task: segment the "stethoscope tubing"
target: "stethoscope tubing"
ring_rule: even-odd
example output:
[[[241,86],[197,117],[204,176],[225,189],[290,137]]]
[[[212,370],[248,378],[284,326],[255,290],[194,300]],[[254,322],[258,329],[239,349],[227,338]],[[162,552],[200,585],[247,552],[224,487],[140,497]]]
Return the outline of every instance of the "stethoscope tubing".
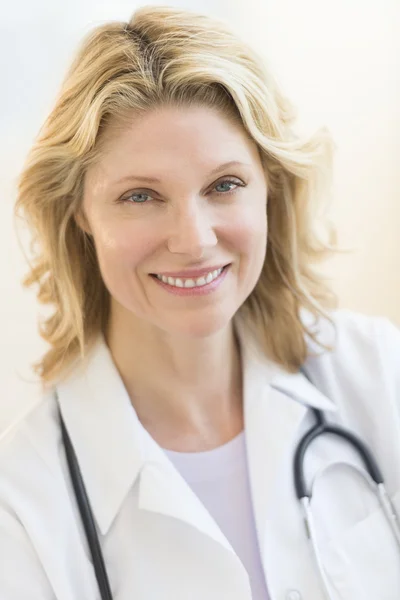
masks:
[[[387,492],[382,473],[373,454],[365,442],[352,432],[340,426],[328,424],[323,414],[319,409],[311,409],[316,421],[315,425],[303,435],[296,448],[293,461],[293,477],[296,496],[301,504],[307,536],[310,542],[327,600],[331,600],[332,596],[329,591],[330,585],[326,576],[318,548],[317,539],[311,507],[311,493],[307,488],[305,476],[305,455],[313,441],[324,434],[331,434],[342,439],[355,449],[360,457],[366,470],[375,486],[375,491],[378,497],[387,521],[400,549],[400,531],[399,518]],[[312,384],[311,379],[303,367],[301,371]]]
[[[85,532],[92,559],[95,574],[102,600],[113,600],[111,589],[96,529],[94,518],[81,473],[78,461],[67,430],[59,410],[59,416],[64,446],[71,479],[82,522]]]
[[[306,484],[304,468],[306,451],[314,440],[318,437],[324,434],[331,434],[341,438],[353,446],[360,456],[366,469],[373,480],[377,485],[383,483],[383,475],[372,453],[366,444],[359,438],[355,434],[340,426],[327,424],[321,411],[313,408],[312,411],[316,419],[316,425],[311,428],[301,439],[298,443],[294,456],[293,469],[296,494],[299,501],[305,497],[309,497]]]
[[[387,493],[384,483],[382,473],[372,453],[368,447],[358,436],[344,428],[326,423],[324,416],[320,410],[313,408],[312,411],[317,423],[307,432],[302,437],[295,450],[293,462],[293,476],[295,492],[302,508],[307,536],[310,541],[318,570],[327,600],[331,599],[327,578],[322,563],[318,548],[310,502],[311,494],[307,488],[304,468],[306,453],[313,441],[324,434],[331,434],[344,440],[358,452],[368,473],[377,487],[377,492],[386,517],[400,547],[400,533],[399,518]],[[94,519],[76,455],[59,408],[58,407],[63,442],[70,475],[88,545],[91,555],[96,578],[102,600],[113,600],[111,589],[97,533]],[[311,381],[305,370],[301,369],[307,379]]]
[[[341,427],[327,424],[322,413],[314,408],[313,411],[317,422],[300,440],[296,449],[293,462],[293,476],[296,495],[302,508],[306,534],[309,540],[321,581],[326,599],[330,600],[334,597],[330,594],[330,584],[326,575],[319,550],[311,506],[311,493],[307,489],[304,471],[306,452],[313,441],[323,434],[332,434],[346,441],[359,453],[366,471],[375,485],[375,490],[378,496],[386,518],[400,548],[400,530],[398,517],[384,485],[383,477],[375,459],[366,444],[353,433]]]

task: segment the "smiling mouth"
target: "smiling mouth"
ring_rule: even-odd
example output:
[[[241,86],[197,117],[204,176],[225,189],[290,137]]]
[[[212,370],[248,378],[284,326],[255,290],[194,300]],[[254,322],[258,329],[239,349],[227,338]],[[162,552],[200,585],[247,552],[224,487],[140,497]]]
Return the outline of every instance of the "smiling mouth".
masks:
[[[166,276],[158,274],[151,274],[151,276],[155,278],[172,287],[181,288],[190,288],[201,287],[205,286],[209,284],[220,276],[223,271],[227,269],[231,265],[226,265],[223,267],[210,271],[199,277],[194,278],[176,277]]]

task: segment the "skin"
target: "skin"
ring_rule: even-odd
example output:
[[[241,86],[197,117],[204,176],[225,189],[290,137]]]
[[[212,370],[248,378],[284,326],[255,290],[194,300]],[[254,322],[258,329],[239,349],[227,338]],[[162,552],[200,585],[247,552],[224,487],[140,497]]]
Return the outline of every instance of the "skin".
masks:
[[[82,212],[77,219],[80,226],[93,237],[104,282],[111,295],[111,310],[106,339],[114,361],[141,422],[162,447],[177,451],[199,451],[211,449],[230,440],[243,429],[242,380],[239,349],[232,325],[232,318],[256,285],[264,262],[267,240],[267,185],[258,149],[242,127],[208,107],[162,107],[130,120],[125,127],[108,131],[101,159],[86,172]],[[151,274],[229,263],[230,267],[222,284],[210,295],[183,297],[169,294],[153,278]],[[119,180],[133,175],[159,178],[159,183],[149,183],[142,180]],[[210,172],[225,162],[234,160],[246,164],[227,167],[216,174]],[[227,177],[238,183],[225,182]]]

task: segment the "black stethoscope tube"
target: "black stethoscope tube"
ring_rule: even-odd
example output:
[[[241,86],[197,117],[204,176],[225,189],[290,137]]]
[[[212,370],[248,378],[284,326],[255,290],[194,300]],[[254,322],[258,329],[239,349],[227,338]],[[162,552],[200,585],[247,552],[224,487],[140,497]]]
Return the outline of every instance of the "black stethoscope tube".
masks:
[[[59,416],[64,446],[69,470],[76,498],[92,559],[94,570],[101,596],[101,600],[113,600],[110,586],[97,534],[93,515],[83,481],[78,462],[60,411]],[[298,500],[310,497],[306,487],[304,468],[305,454],[311,443],[322,434],[329,433],[342,438],[355,448],[362,459],[367,471],[377,484],[383,483],[382,474],[371,452],[364,442],[351,432],[341,427],[327,424],[321,411],[317,409],[311,409],[316,419],[316,424],[307,432],[303,436],[298,444],[294,455],[293,468],[294,484]],[[305,370],[301,369],[308,380],[312,383]]]
[[[377,485],[383,483],[383,477],[380,469],[370,450],[364,442],[354,434],[342,427],[327,424],[321,411],[317,409],[311,409],[316,419],[316,424],[302,437],[297,446],[294,457],[293,466],[293,472],[295,489],[298,500],[310,496],[306,486],[304,467],[306,452],[310,445],[315,439],[323,434],[332,434],[343,439],[353,446],[360,456],[366,469]]]
[[[63,441],[65,449],[68,466],[75,494],[91,555],[95,573],[102,600],[113,600],[110,586],[102,554],[94,520],[93,515],[83,481],[78,461],[60,412],[59,415]]]

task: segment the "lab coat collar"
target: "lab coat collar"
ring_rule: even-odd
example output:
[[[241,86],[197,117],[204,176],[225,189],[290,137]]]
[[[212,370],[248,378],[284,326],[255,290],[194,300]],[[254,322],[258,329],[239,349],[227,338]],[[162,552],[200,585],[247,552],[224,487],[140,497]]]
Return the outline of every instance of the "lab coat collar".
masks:
[[[245,412],[249,409],[251,404],[259,402],[257,393],[266,386],[270,386],[306,407],[318,409],[322,411],[337,411],[337,406],[310,381],[309,369],[307,369],[308,378],[302,371],[295,373],[290,373],[280,365],[267,359],[254,338],[244,320],[237,318],[235,322],[235,328],[240,342],[243,376],[244,408]]]
[[[142,438],[141,431],[142,427],[133,408],[127,391],[114,363],[110,352],[103,336],[99,335],[90,352],[68,377],[56,386],[59,406],[80,466],[81,472],[95,518],[102,534],[106,534],[124,499],[137,478],[144,463],[145,454],[141,445]]]
[[[244,417],[250,486],[252,493],[255,520],[261,555],[264,564],[268,538],[268,520],[271,516],[270,509],[271,490],[273,490],[280,475],[284,459],[288,454],[292,456],[299,437],[303,421],[309,408],[314,408],[324,411],[337,411],[336,405],[313,385],[302,372],[289,373],[278,364],[268,360],[256,344],[254,337],[250,336],[245,325],[238,321],[237,329],[241,343],[241,350],[243,377]],[[292,498],[282,498],[282,502],[292,502]],[[286,476],[291,477],[290,471]]]
[[[183,480],[158,444],[152,439],[139,420],[103,336],[101,334],[88,356],[73,372],[69,377],[57,385],[57,391],[59,406],[77,456],[94,515],[101,533],[106,534],[130,489],[140,474],[139,507],[185,519],[229,548],[228,543],[202,505]],[[284,432],[286,422],[288,433],[293,423],[290,416],[299,418],[308,406],[326,410],[335,410],[333,403],[313,386],[301,373],[293,374],[288,373],[278,365],[266,359],[257,347],[243,324],[236,322],[236,328],[241,348],[245,421],[249,437],[264,438],[260,421],[263,415],[269,422],[280,416]],[[177,491],[186,494],[184,503],[175,502]],[[254,454],[257,443],[254,439],[251,443]],[[264,501],[261,493],[259,501]]]
[[[180,475],[161,448],[143,427],[138,418],[103,336],[99,337],[83,364],[57,386],[58,404],[75,451],[92,510],[101,534],[106,535],[131,487],[139,477],[138,505],[140,509],[156,512],[186,521],[233,552],[232,548],[208,512]]]

